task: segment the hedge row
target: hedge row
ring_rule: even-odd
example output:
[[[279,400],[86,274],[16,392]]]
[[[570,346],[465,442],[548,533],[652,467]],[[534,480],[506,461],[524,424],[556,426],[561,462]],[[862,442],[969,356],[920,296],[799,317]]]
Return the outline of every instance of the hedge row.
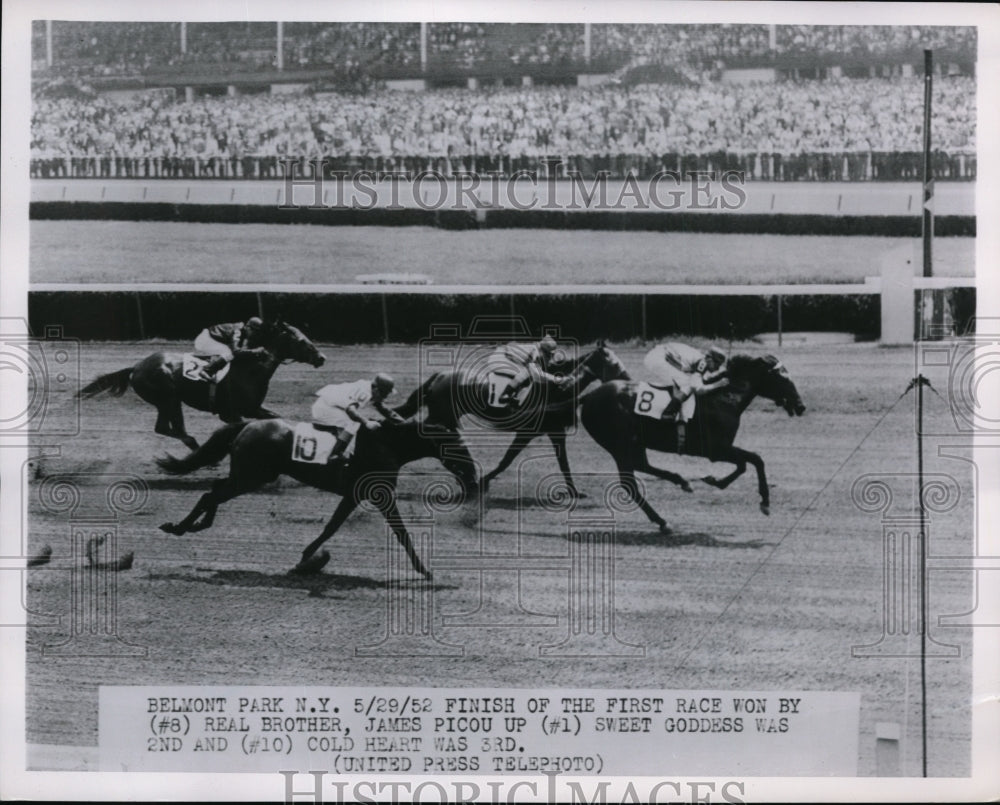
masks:
[[[134,340],[155,338],[192,340],[201,329],[216,322],[242,320],[261,311],[267,316],[278,314],[304,329],[316,341],[340,344],[392,342],[414,343],[429,336],[436,325],[458,325],[460,334],[467,334],[478,316],[523,317],[532,333],[540,333],[545,326],[556,325],[563,336],[589,342],[602,338],[618,342],[636,338],[653,339],[673,334],[742,339],[778,329],[778,300],[775,296],[679,295],[448,295],[387,293],[335,294],[224,292],[219,293],[73,292],[50,291],[29,293],[28,310],[32,332],[43,332],[46,325],[62,325],[66,336],[89,340]],[[785,331],[841,331],[864,337],[878,337],[880,322],[878,294],[847,295],[786,296],[781,299],[781,320]],[[497,338],[505,336],[502,326]]]
[[[815,214],[750,214],[675,212],[632,212],[541,210],[488,210],[472,211],[409,209],[393,210],[383,209],[361,210],[334,208],[313,209],[304,207],[291,209],[262,205],[55,201],[30,203],[30,218],[38,220],[112,220],[229,223],[267,223],[328,225],[431,226],[447,229],[503,228],[534,228],[636,231],[676,231],[730,233],[807,235],[867,235],[902,237],[920,236],[921,220],[919,216],[839,216]],[[935,235],[940,236],[976,236],[975,216],[949,215],[935,217]]]

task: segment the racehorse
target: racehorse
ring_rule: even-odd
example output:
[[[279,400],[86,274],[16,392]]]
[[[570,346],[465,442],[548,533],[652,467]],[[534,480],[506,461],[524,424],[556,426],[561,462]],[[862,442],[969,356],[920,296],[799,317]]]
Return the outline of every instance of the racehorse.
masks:
[[[294,429],[281,419],[272,419],[226,425],[218,429],[201,447],[182,458],[167,455],[156,459],[158,466],[172,474],[186,474],[230,456],[229,476],[215,481],[187,516],[177,524],[165,523],[159,527],[165,532],[178,535],[209,528],[213,523],[219,505],[285,475],[316,488],[343,496],[318,538],[307,546],[294,570],[298,572],[315,572],[329,561],[328,551],[312,559],[317,550],[333,535],[362,500],[368,500],[377,506],[404,548],[415,570],[429,580],[432,576],[415,551],[396,504],[395,490],[401,466],[421,458],[436,457],[458,478],[467,502],[475,498],[477,491],[473,461],[459,434],[442,426],[410,420],[398,424],[386,422],[373,432],[361,427],[356,437],[355,454],[348,460],[341,459],[325,464],[304,463],[292,460]]]
[[[318,368],[324,364],[325,358],[311,341],[297,328],[278,319],[265,324],[251,349],[237,351],[231,363],[229,373],[215,384],[185,376],[182,356],[157,352],[128,368],[100,376],[77,393],[77,397],[90,398],[107,391],[119,397],[131,386],[140,398],[157,408],[155,432],[181,440],[189,449],[196,449],[199,443],[185,431],[182,403],[196,409],[217,414],[222,421],[232,423],[247,418],[258,419],[278,417],[276,413],[262,407],[270,380],[279,365],[285,361],[306,363]]]
[[[684,453],[736,465],[735,471],[720,479],[708,476],[700,480],[722,490],[745,472],[748,462],[756,468],[761,512],[770,514],[769,492],[763,461],[759,455],[734,445],[741,415],[755,397],[762,396],[775,402],[791,416],[802,416],[805,408],[794,383],[783,365],[772,355],[761,357],[734,355],[728,362],[729,385],[700,397],[693,418],[687,423]],[[689,493],[692,488],[682,476],[650,465],[646,451],[677,452],[677,430],[675,421],[662,421],[634,413],[637,392],[635,384],[613,381],[604,384],[585,397],[581,409],[581,420],[586,430],[615,460],[622,484],[649,519],[666,532],[666,523],[642,495],[635,477],[636,470],[673,482]]]
[[[575,423],[579,394],[594,381],[604,382],[616,379],[628,380],[630,376],[618,356],[600,341],[595,349],[579,358],[552,363],[547,369],[552,373],[566,375],[566,380],[561,386],[542,389],[533,384],[528,396],[520,406],[497,409],[489,406],[489,379],[460,369],[436,372],[414,391],[406,401],[394,410],[404,417],[412,416],[425,404],[428,410],[427,421],[439,423],[456,430],[462,415],[474,415],[488,426],[516,434],[501,462],[481,479],[481,491],[485,493],[490,482],[508,467],[521,452],[536,438],[546,434],[555,449],[557,460],[570,494],[576,497],[586,497],[576,487],[571,474],[566,452],[566,433]]]

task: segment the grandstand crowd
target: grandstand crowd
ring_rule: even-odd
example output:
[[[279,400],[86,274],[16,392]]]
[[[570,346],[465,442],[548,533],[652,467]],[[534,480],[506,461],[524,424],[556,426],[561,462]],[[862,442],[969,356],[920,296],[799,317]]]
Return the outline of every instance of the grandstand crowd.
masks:
[[[749,179],[905,179],[919,176],[922,129],[922,79],[881,59],[910,57],[926,46],[975,58],[976,30],[971,27],[593,24],[585,30],[583,24],[391,23],[283,23],[281,52],[287,69],[324,67],[330,74],[357,80],[356,91],[331,92],[320,82],[295,95],[257,93],[177,99],[171,86],[127,99],[98,94],[85,86],[88,79],[166,74],[214,65],[212,75],[263,74],[277,67],[276,23],[54,22],[33,22],[35,96],[31,124],[32,176],[265,177],[281,175],[280,159],[329,159],[330,170],[483,171],[547,170],[547,160],[558,159],[563,170],[649,176],[660,170],[742,170]],[[389,91],[373,79],[379,68],[393,67],[418,76],[427,64],[446,65],[458,84],[487,64],[505,69],[563,65],[565,78],[590,59],[619,68],[600,86],[493,86],[413,92]],[[972,178],[975,174],[975,78],[944,69],[934,83],[934,170],[937,178]],[[827,78],[739,84],[717,80],[726,65],[763,63],[796,55],[870,58],[862,73],[824,72]]]
[[[590,59],[620,66],[631,61],[688,66],[698,70],[763,63],[788,54],[890,55],[911,53],[925,47],[973,54],[976,47],[976,31],[973,27],[915,26],[822,26],[739,24],[592,24],[589,53],[582,23],[515,24],[447,22],[427,25],[427,55],[432,63],[469,67],[500,62],[516,65],[579,65]],[[277,67],[275,22],[188,23],[185,28],[183,53],[180,23],[54,21],[53,28],[54,69],[79,69],[94,75],[137,75],[192,65],[237,64],[252,70]],[[323,23],[289,22],[283,24],[283,53],[286,68],[328,66],[343,69],[420,64],[420,23]],[[33,48],[36,64],[43,61],[45,50],[45,22],[33,23]]]
[[[116,100],[103,96],[35,100],[31,125],[31,144],[37,175],[105,175],[101,157],[130,161],[129,175],[191,175],[198,163],[212,166],[204,175],[268,176],[280,157],[330,158],[333,164],[412,170],[443,164],[446,171],[475,167],[476,171],[536,166],[546,158],[558,157],[566,165],[647,175],[662,167],[676,169],[683,158],[712,155],[712,165],[744,169],[750,178],[814,178],[817,170],[831,171],[845,179],[890,178],[884,156],[921,152],[922,80],[898,79],[855,79],[747,84],[662,85],[428,90],[424,92],[385,91],[364,95],[330,93],[312,96],[261,94],[174,102],[165,97]],[[963,178],[975,162],[975,88],[973,79],[957,75],[935,81],[933,132],[935,147],[949,156],[940,160],[940,178]],[[831,154],[851,154],[828,169],[793,168],[798,157],[817,154],[820,167]],[[890,164],[907,171],[907,159],[893,157]],[[785,171],[772,167],[776,154]]]

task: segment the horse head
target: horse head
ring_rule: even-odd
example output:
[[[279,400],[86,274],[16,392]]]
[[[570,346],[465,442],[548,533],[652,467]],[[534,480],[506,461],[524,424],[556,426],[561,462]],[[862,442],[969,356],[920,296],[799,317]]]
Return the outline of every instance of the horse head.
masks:
[[[304,363],[320,368],[325,362],[325,357],[301,330],[276,318],[265,325],[261,338],[262,345],[274,354],[279,361],[291,360],[295,362]]]
[[[597,347],[581,360],[581,369],[598,380],[601,384],[613,380],[630,380],[631,378],[623,362],[603,341],[597,341]]]
[[[783,363],[774,354],[761,357],[735,356],[729,360],[729,374],[733,381],[744,380],[756,394],[771,400],[783,408],[791,416],[802,416],[806,409],[796,387]]]

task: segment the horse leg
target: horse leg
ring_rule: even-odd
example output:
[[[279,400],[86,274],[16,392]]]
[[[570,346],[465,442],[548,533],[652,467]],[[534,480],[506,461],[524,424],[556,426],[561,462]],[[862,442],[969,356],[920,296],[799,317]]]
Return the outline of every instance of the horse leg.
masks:
[[[487,493],[490,482],[511,465],[516,457],[534,440],[534,435],[519,431],[515,435],[514,439],[507,450],[497,467],[485,475],[481,480],[481,492]]]
[[[211,491],[203,494],[189,514],[177,524],[165,523],[160,526],[161,531],[175,535],[182,535],[189,532],[195,532],[207,529],[213,524],[219,506],[227,501],[258,488],[267,480],[239,481],[230,476],[213,482]]]
[[[619,462],[619,476],[622,484],[628,492],[630,496],[653,523],[657,524],[661,532],[665,533],[669,532],[666,522],[652,507],[641,493],[633,469],[624,467]]]
[[[230,478],[216,480],[212,485],[212,492],[203,497],[210,498],[205,506],[202,516],[198,518],[187,529],[192,532],[204,530],[212,526],[219,506],[223,503],[246,492],[253,491],[258,485],[237,484]]]
[[[694,492],[689,482],[682,476],[676,473],[653,466],[649,461],[647,453],[645,449],[639,449],[635,458],[635,470],[649,474],[661,479],[669,481],[676,485],[686,492]]]
[[[305,572],[304,565],[329,538],[335,533],[357,506],[358,502],[352,494],[347,494],[339,503],[330,519],[319,536],[304,549],[300,561],[293,570],[297,572]]]
[[[414,548],[409,534],[403,522],[394,498],[387,505],[383,513],[397,539],[406,552],[415,571],[429,580],[433,578],[431,571],[425,567]]]
[[[202,495],[197,502],[188,515],[178,523],[166,522],[160,525],[159,528],[166,533],[179,536],[188,533],[192,528],[195,523],[207,509],[215,506],[212,497],[214,492],[209,492]]]
[[[703,481],[719,489],[725,489],[737,478],[745,472],[748,463],[754,466],[757,473],[758,483],[758,490],[761,498],[760,509],[766,515],[770,514],[769,488],[766,478],[764,463],[759,454],[733,446],[715,453],[710,458],[714,461],[723,461],[735,464],[736,468],[732,473],[720,479],[705,477]]]
[[[573,496],[578,499],[582,499],[589,496],[577,489],[574,482],[570,471],[566,449],[566,432],[560,433],[549,433],[549,438],[556,453],[557,462],[562,473],[567,486]]]
[[[169,523],[160,524],[160,529],[167,533],[180,536],[189,532],[204,530],[212,524],[219,504],[223,501],[219,499],[222,486],[227,479],[221,479],[212,484],[212,490],[202,495],[187,516],[177,524]]]
[[[173,432],[170,413],[165,405],[157,405],[157,417],[154,429],[156,434],[173,437]]]
[[[197,450],[198,442],[186,432],[182,405],[179,399],[174,398],[165,404],[160,410],[168,421],[168,432],[164,434],[180,440],[189,450]],[[160,422],[158,417],[158,428]]]

